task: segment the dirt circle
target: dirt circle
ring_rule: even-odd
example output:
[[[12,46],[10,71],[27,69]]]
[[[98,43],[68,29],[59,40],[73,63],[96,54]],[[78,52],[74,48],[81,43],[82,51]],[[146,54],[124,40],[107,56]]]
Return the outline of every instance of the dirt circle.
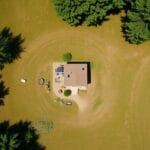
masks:
[[[35,97],[33,98],[33,94],[24,96],[28,99],[32,99],[36,99],[39,104],[39,112],[36,113],[42,113],[48,116],[51,114],[51,118],[54,113],[56,117],[57,112],[58,116],[54,119],[63,121],[67,124],[72,124],[73,121],[78,121],[78,125],[89,125],[101,119],[101,123],[109,117],[113,111],[113,106],[115,102],[116,93],[115,88],[113,85],[113,78],[112,71],[113,67],[116,63],[112,53],[113,53],[112,49],[107,45],[103,43],[103,41],[93,34],[89,32],[79,31],[68,31],[59,30],[54,32],[48,33],[38,38],[32,42],[27,46],[26,51],[18,66],[18,69],[13,73],[17,75],[17,78],[22,76],[26,78],[31,82],[27,83],[30,84],[24,93],[33,91]],[[83,61],[81,60],[89,61],[93,64],[92,71],[92,82],[87,93],[77,98],[77,102],[78,108],[76,115],[70,117],[70,121],[66,123],[64,117],[64,112],[58,113],[58,108],[56,105],[54,108],[54,104],[49,105],[49,101],[53,101],[54,97],[52,95],[48,101],[48,96],[45,96],[44,91],[37,85],[37,81],[38,77],[42,77],[44,74],[47,78],[52,76],[51,72],[52,68],[52,62],[58,61],[62,61],[62,54],[67,51],[71,52],[73,56],[73,60],[78,61]],[[84,108],[84,110],[80,112],[80,108]]]

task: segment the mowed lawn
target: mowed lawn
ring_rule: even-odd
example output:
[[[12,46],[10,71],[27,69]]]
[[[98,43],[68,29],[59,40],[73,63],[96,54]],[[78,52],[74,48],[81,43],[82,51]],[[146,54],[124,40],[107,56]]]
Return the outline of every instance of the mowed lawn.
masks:
[[[88,27],[84,26],[76,27],[71,27],[59,18],[56,13],[50,0],[0,0],[0,28],[7,26],[16,34],[21,33],[25,40],[23,46],[25,49],[20,58],[12,64],[6,66],[2,73],[5,84],[11,89],[5,100],[5,106],[0,107],[0,121],[8,120],[12,123],[21,120],[28,120],[35,123],[39,120],[53,121],[55,127],[47,133],[40,133],[40,137],[39,142],[46,146],[47,150],[136,150],[150,150],[150,108],[150,54],[150,41],[140,45],[132,45],[124,41],[121,29],[121,17],[123,13],[118,15],[110,16],[108,21],[104,22],[101,27]],[[55,102],[55,97],[52,91],[52,83],[50,94],[44,88],[37,84],[38,78],[43,77],[52,82],[52,62],[58,61],[62,61],[62,55],[67,51],[71,52],[75,61],[90,61],[92,65],[92,83],[89,87],[88,93],[81,93],[81,100],[86,106],[84,110],[80,111],[79,107],[74,101],[73,106],[69,107],[63,106]],[[28,80],[26,85],[19,83],[22,77]]]

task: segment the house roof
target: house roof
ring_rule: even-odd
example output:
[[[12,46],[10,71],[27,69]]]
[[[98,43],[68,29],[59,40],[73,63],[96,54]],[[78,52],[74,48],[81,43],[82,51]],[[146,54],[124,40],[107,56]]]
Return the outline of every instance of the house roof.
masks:
[[[88,82],[87,79],[88,81],[87,65],[88,64],[84,64],[80,63],[82,64],[65,64],[64,67],[64,85],[67,86],[87,86]]]

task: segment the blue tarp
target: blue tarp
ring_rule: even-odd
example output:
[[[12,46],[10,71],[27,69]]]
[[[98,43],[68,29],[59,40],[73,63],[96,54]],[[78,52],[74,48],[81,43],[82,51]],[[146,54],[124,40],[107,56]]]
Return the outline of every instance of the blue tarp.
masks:
[[[60,66],[62,67],[57,67],[55,70],[55,72],[64,72],[64,67]]]

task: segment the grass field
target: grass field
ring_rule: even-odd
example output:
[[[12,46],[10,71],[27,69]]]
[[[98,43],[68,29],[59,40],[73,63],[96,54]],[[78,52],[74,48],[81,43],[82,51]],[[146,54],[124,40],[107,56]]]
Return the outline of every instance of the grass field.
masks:
[[[25,39],[24,46],[25,50],[19,59],[12,64],[6,66],[2,73],[6,85],[10,88],[10,92],[5,101],[5,106],[0,108],[0,121],[9,120],[13,123],[19,120],[31,120],[34,124],[39,120],[53,121],[55,127],[49,132],[45,133],[41,133],[40,142],[46,146],[47,150],[132,150],[150,150],[150,145],[149,141],[150,137],[150,91],[150,41],[140,45],[132,45],[124,41],[121,30],[121,18],[122,14],[111,16],[109,20],[105,22],[99,27],[87,27],[83,26],[77,27],[71,27],[61,20],[56,14],[50,0],[0,0],[0,28],[7,26],[16,34],[21,33]],[[73,56],[73,60],[88,61],[92,62],[92,83],[90,86],[90,92],[86,93],[82,93],[81,104],[86,106],[82,112],[75,102],[71,107],[62,106],[53,101],[55,98],[52,92],[47,93],[44,88],[38,85],[37,81],[40,76],[44,77],[48,80],[52,78],[51,69],[52,71],[52,62],[57,61],[62,61],[62,55],[69,51]],[[28,81],[26,85],[19,83],[22,77],[27,78]]]

